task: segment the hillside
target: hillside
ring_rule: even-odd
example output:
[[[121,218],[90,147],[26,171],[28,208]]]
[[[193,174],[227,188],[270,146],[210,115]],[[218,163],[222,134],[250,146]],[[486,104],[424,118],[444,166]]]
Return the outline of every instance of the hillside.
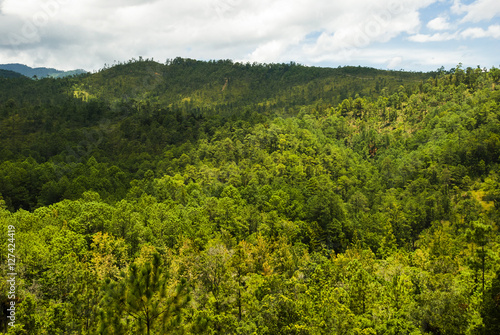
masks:
[[[162,105],[170,105],[182,102],[182,99],[189,99],[190,106],[197,107],[225,103],[247,104],[251,102],[261,102],[284,95],[303,101],[291,101],[286,103],[293,105],[308,103],[322,99],[336,104],[354,92],[361,95],[368,95],[385,87],[391,91],[403,82],[413,82],[428,78],[429,74],[381,71],[376,69],[348,67],[334,69],[307,67],[295,64],[248,64],[234,63],[228,60],[204,62],[188,59],[177,58],[167,61],[166,65],[147,60],[118,65],[87,78],[81,84],[82,93],[112,101],[120,100],[124,98],[150,98]],[[323,86],[323,93],[317,90],[318,86]],[[227,82],[227,90],[223,88]],[[111,92],[106,88],[112,88]]]
[[[124,333],[259,334],[496,334],[500,329],[500,239],[498,233],[500,198],[500,71],[457,67],[447,72],[415,73],[356,67],[318,68],[293,64],[241,64],[226,60],[206,62],[177,58],[162,64],[148,60],[131,61],[102,69],[98,73],[58,79],[0,79],[0,219],[5,231],[15,229],[18,281],[19,326],[29,333],[120,334]],[[5,233],[0,240],[6,251],[9,237]],[[1,301],[8,303],[5,289]]]
[[[5,70],[0,69],[0,78],[14,78],[21,77],[23,76],[19,73],[13,71]]]

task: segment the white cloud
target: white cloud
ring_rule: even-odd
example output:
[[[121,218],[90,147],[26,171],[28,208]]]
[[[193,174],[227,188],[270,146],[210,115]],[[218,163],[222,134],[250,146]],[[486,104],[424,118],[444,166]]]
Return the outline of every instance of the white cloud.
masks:
[[[486,38],[490,37],[496,39],[500,39],[500,25],[490,25],[487,30],[482,29],[477,27],[473,28],[469,28],[461,32],[460,36],[464,38]]]
[[[448,30],[452,27],[451,26],[446,17],[444,17],[440,16],[428,22],[427,25],[428,28],[434,30]]]
[[[491,67],[496,63],[489,64],[487,55],[478,55],[472,48],[458,46],[453,48],[445,48],[441,49],[437,52],[434,47],[426,47],[426,45],[419,45],[419,48],[404,48],[396,46],[392,48],[383,47],[371,48],[363,52],[359,59],[366,62],[371,62],[374,64],[385,64],[390,65],[393,60],[395,65],[393,69],[413,69],[420,70],[424,69],[431,70],[435,70],[443,65],[446,68],[454,68],[457,64],[462,63],[466,66],[474,66],[479,65]],[[388,65],[387,68],[391,69]]]
[[[497,0],[477,0],[472,3],[468,5],[462,4],[460,0],[454,0],[454,4],[451,8],[453,13],[460,14],[464,14],[466,15],[462,18],[462,22],[478,22],[484,20],[490,20],[494,17],[500,15],[500,2]]]
[[[24,43],[25,48],[31,47],[32,51],[44,55],[37,59],[58,59],[68,62],[82,59],[85,53],[88,59],[81,66],[94,68],[113,59],[127,59],[142,53],[150,53],[142,56],[173,57],[178,55],[199,58],[230,58],[265,62],[276,61],[305,53],[312,59],[320,57],[322,52],[335,52],[342,48],[364,48],[375,42],[386,42],[404,32],[416,31],[420,23],[418,10],[437,0],[416,0],[392,1],[352,0],[348,2],[298,0],[294,1],[276,0],[258,0],[254,1],[234,0],[133,0],[119,1],[81,0],[77,1],[65,0],[5,0],[4,12],[20,21],[14,30],[19,34],[24,26],[34,27],[33,37]],[[316,41],[306,46],[298,45],[313,31],[322,33]],[[72,35],[79,39],[77,43],[67,44]],[[88,55],[88,50],[100,50],[96,55]],[[51,48],[41,52],[45,43],[50,43]]]
[[[454,40],[469,39],[489,38],[500,39],[500,25],[490,25],[487,30],[479,27],[468,28],[462,31],[453,33],[446,33],[424,34],[417,34],[407,37],[410,41],[422,43],[431,42],[437,42]]]
[[[365,54],[370,54],[374,47],[387,45],[396,39],[410,35],[410,41],[426,42],[459,39],[458,35],[443,32],[451,27],[447,18],[434,15],[435,19],[427,23],[428,27],[440,33],[425,35],[418,34],[422,24],[419,11],[440,0],[360,0],[342,1],[320,0],[133,0],[0,0],[0,62],[22,61],[34,66],[53,66],[63,68],[83,67],[89,70],[97,69],[116,60],[126,60],[140,55],[161,60],[178,56],[205,59],[229,58],[242,61],[275,62],[293,60],[307,64],[333,60],[342,64],[354,62],[367,62]],[[401,58],[401,65],[408,64],[406,55],[392,54],[378,59],[381,68],[388,64],[394,67]],[[461,41],[485,35],[496,37],[494,27],[485,31],[464,30]],[[457,2],[453,8],[467,16],[477,10],[473,5],[463,5]],[[20,37],[12,44],[12,36]],[[488,0],[478,0],[482,3]]]
[[[426,47],[426,45],[421,45],[417,48],[406,48],[396,45],[387,46],[383,45],[362,50],[357,49],[352,52],[352,59],[347,60],[340,54],[332,53],[323,57],[320,64],[328,63],[344,65],[356,65],[360,63],[378,68],[415,70],[419,71],[426,70],[434,70],[442,66],[448,68],[454,67],[459,63],[476,65],[477,63],[486,64],[483,59],[479,59],[476,57],[468,57],[463,50],[453,49],[441,50],[437,53],[434,47]]]
[[[410,41],[423,43],[428,42],[434,42],[447,41],[452,40],[457,38],[457,34],[455,33],[452,34],[444,32],[446,33],[425,34],[417,34],[407,37]]]
[[[387,68],[390,69],[397,69],[399,65],[403,62],[403,58],[399,56],[396,56],[391,59],[387,65]]]
[[[272,62],[278,60],[282,57],[283,53],[287,48],[287,45],[280,41],[273,40],[267,43],[260,45],[249,55],[248,60],[254,62],[252,61],[267,62]]]
[[[360,8],[360,12],[354,12],[345,8],[344,14],[340,13],[337,17],[337,21],[343,23],[330,29],[324,29],[322,33],[315,43],[304,47],[304,51],[314,59],[319,60],[327,58],[329,53],[340,53],[346,58],[350,58],[359,51],[358,49],[365,48],[374,43],[380,42],[383,43],[387,42],[403,33],[415,33],[420,26],[419,14],[418,10],[427,6],[434,1],[411,1],[389,2],[380,2],[368,4],[364,1],[354,1],[344,4],[356,8]],[[352,2],[359,2],[358,6]]]

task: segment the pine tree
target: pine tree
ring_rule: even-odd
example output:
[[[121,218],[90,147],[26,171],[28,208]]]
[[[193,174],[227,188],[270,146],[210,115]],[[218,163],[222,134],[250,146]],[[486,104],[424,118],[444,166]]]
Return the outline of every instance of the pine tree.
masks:
[[[167,280],[159,254],[155,253],[150,261],[141,266],[133,264],[125,278],[118,282],[107,281],[105,289],[106,293],[102,303],[103,307],[101,311],[101,334],[123,334],[126,329],[133,330],[135,334],[157,334],[175,330],[181,321],[181,311],[187,304],[189,300],[188,286],[185,280],[181,281],[177,286],[174,292],[167,294]]]

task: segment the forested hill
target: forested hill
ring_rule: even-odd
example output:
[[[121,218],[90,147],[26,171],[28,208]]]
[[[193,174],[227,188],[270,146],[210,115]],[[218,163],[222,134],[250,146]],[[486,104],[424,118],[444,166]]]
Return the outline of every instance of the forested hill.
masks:
[[[383,71],[369,68],[347,67],[337,69],[306,67],[295,64],[248,64],[234,63],[230,60],[205,62],[179,58],[167,61],[166,65],[156,63],[152,61],[140,61],[117,65],[88,78],[82,84],[82,89],[93,96],[103,97],[110,100],[134,97],[148,97],[153,101],[168,105],[189,101],[191,107],[203,107],[211,104],[234,103],[241,105],[261,102],[265,99],[287,100],[286,105],[291,106],[314,102],[319,99],[335,103],[354,94],[367,95],[379,93],[382,88],[395,89],[403,82],[427,79],[431,74]],[[369,85],[362,81],[370,81]]]
[[[5,70],[0,69],[0,78],[15,78],[22,77],[22,75],[18,73],[13,71]]]
[[[207,62],[177,58],[163,64],[143,59],[103,68],[100,72],[58,79],[0,78],[0,221],[5,232],[15,226],[17,282],[16,326],[8,334],[144,334],[148,333],[229,334],[500,334],[500,249],[498,229],[500,202],[500,69],[461,68],[424,74],[357,67],[317,68],[293,64],[241,64],[226,60]],[[6,314],[8,288],[3,288],[0,301]],[[5,251],[9,243],[6,232],[0,238]],[[7,319],[3,314],[0,331],[7,332]]]
[[[242,64],[225,61],[205,62],[178,58],[163,64],[151,61],[133,61],[103,69],[97,73],[62,79],[45,79],[33,81],[25,77],[0,82],[0,144],[1,160],[7,164],[16,161],[38,165],[52,170],[56,167],[85,163],[90,157],[119,168],[128,177],[122,189],[106,191],[106,197],[122,198],[132,179],[141,179],[146,171],[157,164],[166,149],[181,150],[181,145],[192,145],[201,139],[210,139],[227,126],[250,127],[258,124],[266,125],[276,117],[288,118],[310,112],[323,114],[342,106],[342,116],[346,116],[351,105],[358,109],[363,101],[376,101],[380,96],[392,99],[399,93],[408,95],[423,84],[432,74],[385,71],[362,67],[326,68],[312,68],[294,64]],[[67,179],[46,180],[33,175],[21,188],[17,183],[6,182],[0,188],[0,192],[11,210],[22,208],[29,210],[67,198],[77,199],[87,187],[72,187],[68,190],[54,185]],[[73,168],[65,169],[64,176],[72,180],[80,177]]]
[[[50,77],[55,78],[76,75],[81,74],[87,72],[81,69],[69,71],[63,71],[52,68],[47,68],[43,67],[33,68],[23,64],[0,64],[0,70],[4,70],[11,71],[15,72],[27,77],[32,78],[39,78]]]

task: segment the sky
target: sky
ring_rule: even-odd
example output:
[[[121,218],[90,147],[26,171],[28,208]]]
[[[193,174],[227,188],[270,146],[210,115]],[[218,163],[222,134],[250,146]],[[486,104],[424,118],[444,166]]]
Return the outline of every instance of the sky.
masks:
[[[231,59],[238,62],[279,63],[291,61],[310,66],[335,67],[349,65],[412,71],[430,71],[443,67],[448,70],[461,63],[465,67],[500,67],[500,0],[256,0],[0,0],[0,63],[21,63],[34,67],[52,67],[63,70],[84,69],[91,72],[112,64],[142,57],[162,62],[177,57],[205,60]]]

